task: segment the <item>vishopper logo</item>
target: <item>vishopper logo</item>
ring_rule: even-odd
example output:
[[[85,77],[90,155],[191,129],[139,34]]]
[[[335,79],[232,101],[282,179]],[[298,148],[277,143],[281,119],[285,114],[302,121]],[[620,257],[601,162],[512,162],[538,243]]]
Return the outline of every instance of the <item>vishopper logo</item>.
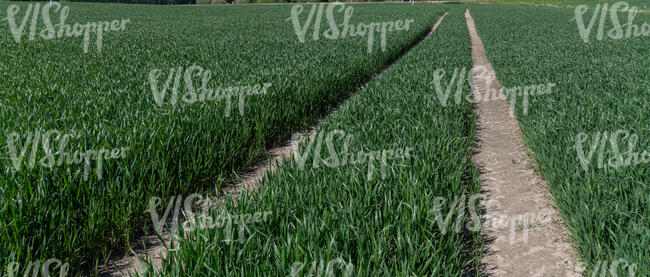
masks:
[[[184,199],[181,195],[171,197],[162,217],[159,217],[158,211],[158,207],[161,203],[160,197],[153,197],[150,199],[147,211],[151,216],[155,231],[161,235],[173,206],[173,215],[171,223],[168,229],[170,234],[177,235],[178,229],[178,222],[181,210],[181,203],[183,203],[183,208],[182,212],[186,220],[181,224],[183,232],[186,234],[198,229],[216,229],[224,228],[225,239],[222,241],[229,245],[233,241],[233,224],[237,225],[237,237],[239,242],[242,243],[246,241],[246,232],[250,232],[248,225],[256,223],[262,223],[267,221],[272,212],[268,211],[264,212],[257,212],[253,214],[230,214],[223,211],[215,218],[211,217],[208,210],[213,206],[209,198],[204,198],[200,195],[195,193],[190,195]],[[196,213],[191,209],[195,206],[202,206],[202,213]]]
[[[361,151],[354,153],[350,149],[353,137],[350,133],[346,136],[345,131],[336,129],[330,132],[325,136],[326,132],[322,130],[316,133],[313,138],[308,139],[306,149],[301,153],[299,146],[302,137],[298,134],[294,134],[292,138],[292,149],[296,160],[301,170],[304,170],[307,158],[312,150],[314,155],[312,165],[313,168],[319,168],[321,163],[328,168],[333,168],[341,166],[363,164],[368,163],[367,178],[368,182],[373,179],[375,167],[375,161],[381,164],[381,180],[385,179],[386,175],[386,169],[389,160],[403,160],[411,158],[411,151],[414,151],[412,147],[391,149],[378,150],[367,152]],[[343,150],[339,153],[334,146],[334,136],[346,137],[343,144]],[[321,160],[321,154],[323,146],[323,141],[324,137],[329,156]]]
[[[433,208],[430,212],[435,216],[435,220],[441,233],[445,234],[452,231],[459,234],[464,229],[473,232],[478,232],[482,229],[489,230],[505,230],[510,229],[508,233],[508,240],[511,245],[517,243],[518,232],[521,237],[518,242],[524,243],[528,243],[528,238],[529,230],[536,225],[545,224],[551,222],[551,212],[528,213],[512,215],[504,215],[494,218],[486,218],[485,222],[481,225],[481,219],[479,213],[478,201],[480,198],[480,194],[475,194],[468,197],[466,195],[458,196],[454,196],[453,202],[449,202],[445,197],[436,197],[433,202]],[[499,201],[489,200],[486,209],[498,209],[500,205]],[[469,219],[463,228],[463,221],[467,212],[469,213]],[[454,217],[456,221],[451,224]],[[446,215],[442,212],[446,210]]]
[[[312,20],[314,20],[312,38],[315,41],[320,38],[323,13],[326,7],[326,18],[329,28],[322,33],[325,38],[330,39],[343,39],[347,37],[360,37],[367,36],[367,52],[372,54],[375,36],[375,32],[380,33],[380,45],[382,51],[386,51],[387,37],[387,32],[402,31],[408,31],[411,23],[413,23],[415,19],[398,20],[390,22],[386,22],[358,23],[356,26],[350,23],[353,13],[353,7],[349,6],[347,7],[342,3],[334,3],[330,4],[317,4],[311,5],[311,9],[303,24],[300,21],[300,15],[304,9],[304,5],[293,5],[291,12],[291,17],[287,19],[292,21],[295,33],[301,43],[306,43],[305,37]],[[344,19],[342,24],[337,24],[334,16],[336,7],[338,7],[338,13],[344,12]]]
[[[42,5],[42,9],[40,3],[33,4],[29,4],[23,17],[18,25],[16,19],[20,10],[20,6],[16,5],[10,5],[7,9],[7,17],[5,18],[8,22],[12,34],[16,42],[20,43],[31,14],[31,20],[28,39],[31,41],[35,39],[37,34],[43,39],[48,40],[65,37],[77,37],[83,35],[83,40],[84,52],[88,52],[91,33],[96,33],[96,49],[101,53],[103,36],[104,32],[125,30],[126,24],[130,22],[130,19],[100,22],[89,22],[85,24],[76,23],[72,26],[65,24],[69,11],[69,7],[63,6],[57,2]],[[52,7],[55,14],[59,12],[59,24],[55,25],[52,24],[52,18],[50,14]],[[41,13],[45,29],[37,32],[39,12]],[[58,25],[58,30],[54,27]]]
[[[621,1],[613,4],[610,9],[608,3],[601,4],[597,4],[589,22],[586,27],[582,16],[588,11],[588,5],[578,5],[575,10],[575,17],[571,20],[575,20],[581,37],[585,43],[589,43],[590,35],[597,20],[599,23],[596,38],[599,42],[603,40],[605,33],[605,24],[607,19],[608,11],[611,22],[614,27],[605,34],[610,38],[615,40],[625,38],[645,36],[650,36],[650,26],[647,22],[640,26],[634,23],[635,18],[639,12],[638,7],[634,6],[630,7],[629,3]],[[619,12],[628,12],[626,24],[621,25],[618,15]]]
[[[587,276],[594,277],[634,277],[637,266],[637,263],[630,263],[627,259],[620,258],[609,262],[611,261],[605,260],[600,260],[595,263],[593,269],[592,274]],[[575,271],[582,274],[586,271],[586,267],[582,264],[577,266]],[[623,275],[619,275],[620,272]]]
[[[552,88],[557,85],[553,83],[503,88],[499,91],[495,90],[492,85],[496,78],[488,69],[482,66],[478,66],[473,70],[478,74],[478,78],[484,78],[488,86],[483,95],[474,93],[466,95],[464,99],[462,94],[465,82],[469,82],[470,86],[475,86],[472,73],[465,68],[455,68],[447,85],[443,81],[448,72],[443,69],[437,69],[434,73],[432,84],[438,99],[443,107],[449,106],[449,97],[455,86],[454,104],[459,105],[463,99],[468,102],[476,104],[482,101],[488,101],[507,100],[506,97],[510,96],[510,107],[513,108],[517,103],[518,97],[521,97],[521,103],[524,115],[528,115],[529,101],[529,96],[548,94],[552,93]]]
[[[32,276],[38,276],[40,270],[41,276],[45,277],[56,276],[51,274],[51,272],[59,272],[59,277],[67,276],[69,268],[69,264],[67,263],[63,264],[61,260],[54,258],[52,258],[45,261],[41,267],[40,261],[33,261],[28,263],[25,268],[22,276],[29,276],[30,272],[32,273]],[[11,262],[7,267],[6,272],[8,277],[17,277],[22,275],[18,274],[21,272],[21,264],[15,262]]]
[[[19,133],[15,132],[10,133],[6,140],[9,155],[15,171],[17,172],[22,169],[24,160],[28,150],[32,150],[26,163],[27,168],[33,169],[38,165],[51,169],[55,166],[63,166],[64,162],[69,166],[75,164],[85,163],[83,175],[86,182],[88,179],[92,159],[96,161],[96,174],[98,179],[102,180],[103,166],[103,161],[111,159],[124,159],[130,147],[113,148],[107,150],[103,148],[99,150],[76,150],[73,152],[65,152],[70,140],[81,138],[81,135],[74,132],[64,133],[56,129],[52,129],[44,133],[39,129],[21,136]],[[39,149],[42,146],[44,156],[36,164]],[[52,147],[51,142],[58,141],[58,147]],[[25,140],[24,142],[20,141],[22,136]],[[58,149],[57,153],[52,151]]]
[[[291,273],[286,277],[309,276],[342,276],[347,277],[351,276],[354,270],[354,266],[351,261],[347,262],[341,258],[337,258],[330,260],[326,264],[324,260],[316,261],[312,261],[308,272],[303,272],[306,263],[298,262],[294,262],[291,267]],[[336,274],[338,268],[340,268],[341,275]]]
[[[446,234],[451,229],[449,225],[453,216],[456,215],[456,220],[453,226],[453,231],[457,233],[461,232],[466,206],[472,219],[465,224],[465,228],[470,231],[475,232],[479,231],[481,228],[481,224],[480,217],[477,212],[478,202],[480,195],[476,194],[469,197],[469,200],[466,195],[462,195],[461,197],[455,196],[454,200],[449,207],[446,216],[443,216],[442,211],[448,209],[445,207],[447,200],[443,197],[436,197],[433,202],[433,209],[432,211],[435,217],[435,220],[442,234]]]
[[[246,96],[259,95],[264,95],[271,86],[271,83],[257,84],[253,86],[248,85],[244,86],[232,86],[225,88],[220,87],[216,88],[209,88],[208,84],[212,76],[211,70],[202,68],[201,66],[193,65],[183,70],[183,66],[176,68],[171,68],[161,88],[158,79],[161,74],[161,69],[151,69],[149,76],[149,81],[155,102],[160,108],[164,104],[167,93],[173,80],[173,84],[171,88],[171,94],[169,97],[169,102],[173,107],[177,104],[180,91],[181,81],[184,81],[186,93],[182,95],[181,100],[187,104],[210,101],[212,102],[226,100],[226,117],[230,116],[231,107],[233,96],[238,98],[239,113],[243,116],[244,112],[244,104]],[[195,86],[195,77],[200,77],[200,87]]]
[[[624,166],[627,166],[650,163],[650,152],[646,150],[641,152],[635,150],[639,139],[638,135],[625,130],[617,130],[611,133],[607,131],[593,133],[591,136],[587,133],[579,133],[575,138],[575,143],[574,147],[577,152],[580,164],[585,171],[588,171],[594,158],[594,155],[598,149],[597,164],[598,169],[610,167],[617,169]],[[627,151],[621,153],[621,147],[619,147],[619,141],[623,142],[627,141]],[[611,150],[611,156],[607,156],[607,146],[609,143]],[[590,144],[585,144],[590,137]]]

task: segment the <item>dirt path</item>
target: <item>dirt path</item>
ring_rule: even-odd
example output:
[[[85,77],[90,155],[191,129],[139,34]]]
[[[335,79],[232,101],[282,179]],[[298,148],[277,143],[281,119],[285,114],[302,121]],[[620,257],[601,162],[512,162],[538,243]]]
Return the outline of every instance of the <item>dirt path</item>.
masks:
[[[254,165],[247,171],[237,176],[238,182],[230,186],[226,186],[223,190],[220,196],[215,196],[214,203],[224,202],[226,195],[232,196],[235,201],[242,192],[254,192],[259,186],[261,181],[265,175],[276,171],[284,159],[290,158],[293,154],[293,146],[300,141],[307,135],[311,139],[315,136],[316,132],[322,120],[306,131],[294,134],[291,139],[282,144],[275,147],[267,152],[267,157]],[[166,250],[172,241],[172,237],[168,233],[163,231],[161,237],[163,242],[155,235],[144,237],[138,245],[146,244],[147,249],[135,249],[126,256],[110,262],[108,266],[100,271],[100,276],[128,276],[129,274],[142,273],[144,268],[140,259],[145,259],[149,261],[159,270],[162,266],[162,258],[166,257]],[[413,45],[407,52],[432,34],[442,22],[447,13],[444,13],[438,20],[427,35]],[[372,77],[371,81],[375,79],[395,61],[393,61]],[[356,96],[356,94],[345,100],[348,101]],[[336,113],[335,109],[330,115]]]
[[[473,18],[467,9],[465,14],[471,39],[473,66],[473,93],[484,96],[489,88],[497,89],[499,97],[491,101],[481,101],[475,104],[475,110],[478,115],[476,139],[476,152],[473,158],[475,164],[479,169],[482,186],[481,207],[486,210],[482,227],[486,240],[486,251],[482,259],[485,276],[581,276],[577,271],[577,256],[571,244],[566,241],[568,235],[561,217],[555,208],[545,181],[536,174],[533,161],[527,154],[528,148],[523,144],[517,120],[512,114],[503,94],[495,74],[487,58],[483,44],[477,32]]]

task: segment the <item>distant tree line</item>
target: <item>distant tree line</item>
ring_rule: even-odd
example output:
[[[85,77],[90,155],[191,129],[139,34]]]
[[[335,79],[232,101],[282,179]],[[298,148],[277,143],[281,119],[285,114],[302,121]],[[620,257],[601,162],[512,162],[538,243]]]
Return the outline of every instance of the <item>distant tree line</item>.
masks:
[[[312,2],[310,3],[319,2],[336,2],[336,0],[59,0],[59,2],[96,2],[119,3],[149,4],[164,5],[177,5],[200,4],[234,4],[257,3],[301,3]],[[352,0],[350,2],[373,2],[394,1],[396,0]],[[45,1],[43,0],[12,0],[15,1]],[[340,0],[338,2],[349,2],[350,0]]]
[[[67,0],[65,1],[74,2],[104,2],[117,3],[115,2],[124,3],[148,4],[169,5],[179,5],[196,4],[196,0]]]
[[[231,4],[264,3],[304,3],[333,2],[337,2],[337,0],[196,0],[198,4],[220,4],[227,3]],[[398,0],[342,0],[338,0],[338,2],[374,2],[395,1],[400,1]]]
[[[55,2],[59,2],[63,3],[68,2],[95,2],[118,3],[123,3],[146,4],[169,5],[178,5],[197,4],[197,0],[54,0]],[[48,0],[11,0],[14,1],[37,1],[42,2]]]

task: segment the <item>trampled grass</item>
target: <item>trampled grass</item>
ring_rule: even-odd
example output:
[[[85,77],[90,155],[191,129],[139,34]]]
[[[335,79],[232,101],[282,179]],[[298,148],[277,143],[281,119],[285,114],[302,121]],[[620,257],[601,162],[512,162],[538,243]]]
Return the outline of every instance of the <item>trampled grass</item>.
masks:
[[[252,214],[256,212],[271,212],[272,216],[264,223],[247,225],[242,241],[223,242],[238,231],[219,227],[206,228],[186,234],[178,250],[169,253],[161,274],[167,276],[311,276],[327,274],[328,261],[342,259],[346,264],[335,270],[337,276],[457,276],[475,269],[479,258],[474,251],[481,247],[478,233],[444,231],[436,222],[434,198],[442,197],[450,203],[457,197],[478,192],[477,174],[471,162],[475,119],[470,102],[442,108],[432,85],[434,72],[438,69],[470,68],[469,37],[461,9],[453,9],[434,33],[361,90],[358,96],[346,103],[319,126],[324,138],[322,148],[312,145],[303,167],[292,157],[285,161],[278,172],[263,181],[258,194],[248,195],[239,199],[236,206],[229,202],[224,209],[229,214]],[[321,163],[314,169],[314,153],[320,153],[322,159],[332,161],[333,153],[326,144],[328,135],[338,131],[332,144],[339,161],[348,153],[369,152],[377,150],[414,148],[411,159],[387,163],[385,179],[381,178],[379,162],[368,180],[368,164],[326,166]],[[468,222],[468,211],[456,215],[448,206],[441,211],[442,215],[453,214],[449,222]],[[299,149],[302,156],[308,149],[308,140],[303,140]],[[349,135],[353,136],[346,152],[343,138]],[[465,82],[462,95],[470,94],[469,85]],[[221,213],[213,210],[210,218],[219,218]],[[447,74],[443,82],[449,82],[452,74]]]
[[[430,29],[442,10],[440,6],[368,5],[355,6],[351,22],[377,22],[414,19],[410,30],[390,33],[386,52],[380,51],[378,38],[373,53],[366,52],[367,39],[361,38],[307,40],[304,44],[298,41],[290,21],[291,6],[202,7],[62,3],[71,8],[66,24],[129,19],[126,30],[104,33],[101,53],[95,49],[95,38],[91,36],[89,51],[84,53],[82,37],[42,39],[29,40],[30,23],[26,23],[22,43],[15,42],[7,21],[0,22],[0,75],[0,154],[2,159],[0,185],[0,269],[15,260],[24,265],[27,261],[44,260],[55,257],[71,264],[74,273],[81,268],[92,268],[114,249],[134,242],[135,234],[149,228],[148,214],[144,212],[150,198],[192,193],[218,187],[236,171],[245,168],[262,155],[268,147],[310,124],[347,96],[375,72]],[[242,115],[236,99],[229,117],[225,115],[225,102],[157,105],[150,88],[149,75],[154,68],[162,71],[160,84],[171,68],[181,67],[185,69],[195,64],[213,72],[209,87],[239,86],[272,83],[267,94],[246,98]],[[76,150],[129,147],[124,158],[104,161],[101,180],[93,166],[86,182],[83,176],[83,165],[39,166],[46,152],[36,145],[36,166],[29,168],[33,148],[25,142],[29,133],[44,133],[54,128],[64,134],[73,134],[64,150],[71,153]],[[30,147],[21,169],[14,170],[8,139],[12,133],[19,133],[16,148]],[[6,17],[8,5],[19,4],[18,25],[22,19],[28,4],[3,2],[0,6],[0,17]],[[37,33],[44,25],[39,19]]]
[[[551,82],[558,84],[553,93],[539,97],[531,97],[528,115],[521,114],[521,107],[517,107],[518,117],[526,142],[541,170],[541,175],[548,181],[556,203],[563,215],[575,242],[575,247],[591,272],[605,261],[612,262],[620,258],[637,265],[636,273],[642,275],[650,272],[650,172],[650,162],[599,168],[598,159],[608,163],[618,150],[627,161],[629,152],[650,152],[650,130],[648,126],[650,119],[650,55],[647,50],[650,45],[649,37],[635,37],[615,39],[606,36],[602,41],[596,40],[598,24],[594,26],[588,44],[581,38],[573,9],[539,8],[515,6],[488,6],[471,10],[491,61],[503,86],[508,87]],[[582,147],[589,165],[584,169],[576,142],[581,135],[588,135]],[[650,15],[638,14],[635,23],[650,22]],[[611,136],[618,130],[628,131],[628,136],[621,132],[612,144]],[[594,139],[605,132],[611,135],[599,143]],[[628,270],[621,265],[617,276],[627,276]],[[619,19],[626,23],[628,13],[619,13]],[[612,28],[611,19],[606,20],[605,33]],[[587,155],[593,145],[597,145],[591,158]],[[592,9],[585,16],[586,25],[591,18]],[[599,158],[602,146],[604,158]],[[636,136],[636,142],[632,143],[632,135]],[[612,148],[616,143],[620,149]]]

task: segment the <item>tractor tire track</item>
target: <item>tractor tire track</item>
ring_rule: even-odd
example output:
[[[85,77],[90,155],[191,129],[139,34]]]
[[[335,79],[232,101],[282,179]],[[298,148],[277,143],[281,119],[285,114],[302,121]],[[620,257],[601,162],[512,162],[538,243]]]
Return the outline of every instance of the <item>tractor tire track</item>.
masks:
[[[528,149],[523,143],[519,126],[517,120],[508,104],[490,63],[487,58],[483,44],[478,34],[471,14],[467,9],[465,14],[470,35],[473,65],[472,76],[472,86],[475,99],[479,99],[491,89],[495,89],[498,97],[491,101],[479,101],[474,108],[478,115],[475,152],[473,160],[480,173],[479,178],[482,184],[480,206],[485,212],[481,227],[485,241],[485,251],[482,258],[483,274],[487,276],[579,276],[577,265],[577,256],[573,247],[567,240],[568,233],[561,216],[556,209],[546,183],[535,171],[535,166]]]

